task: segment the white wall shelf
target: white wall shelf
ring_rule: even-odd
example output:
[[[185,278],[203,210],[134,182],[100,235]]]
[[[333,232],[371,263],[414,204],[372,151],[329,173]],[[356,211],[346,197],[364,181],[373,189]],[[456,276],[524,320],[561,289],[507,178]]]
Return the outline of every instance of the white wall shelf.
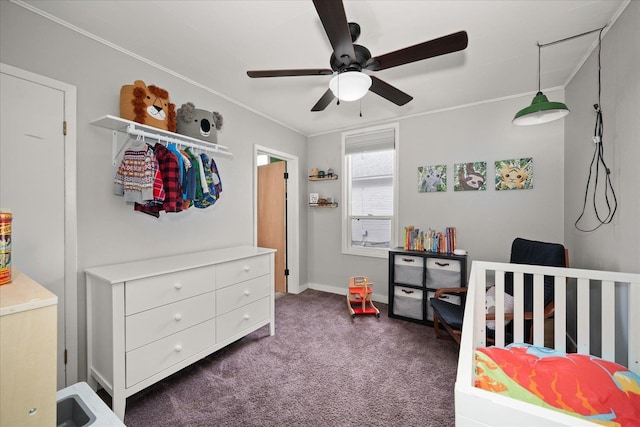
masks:
[[[113,165],[115,166],[120,155],[125,151],[133,137],[149,138],[150,140],[165,144],[168,143],[174,143],[179,146],[189,147],[200,150],[225,155],[233,155],[226,146],[205,141],[135,122],[111,115],[107,115],[90,122],[94,125],[112,130],[112,157]],[[119,133],[125,134],[125,138],[123,143],[119,143]]]
[[[317,176],[309,176],[309,181],[318,181],[337,180],[338,178],[337,174],[332,176],[319,177]]]
[[[309,207],[312,208],[337,208],[339,204],[335,203],[325,203],[311,204],[310,202]]]

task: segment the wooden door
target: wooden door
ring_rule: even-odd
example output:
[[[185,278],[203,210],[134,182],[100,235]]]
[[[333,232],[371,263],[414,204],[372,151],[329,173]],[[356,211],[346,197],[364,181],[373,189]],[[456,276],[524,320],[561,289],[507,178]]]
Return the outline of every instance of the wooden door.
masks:
[[[12,228],[12,265],[58,296],[57,328],[57,384],[59,389],[66,385],[64,359],[65,337],[65,153],[63,129],[64,113],[64,92],[47,86],[0,72],[1,105],[0,110],[1,129],[0,146],[0,208],[11,210],[13,215]]]
[[[276,249],[274,278],[275,284],[275,292],[286,293],[287,289],[285,272],[286,266],[286,182],[285,178],[286,166],[285,160],[258,167],[258,218],[257,222],[258,246]]]

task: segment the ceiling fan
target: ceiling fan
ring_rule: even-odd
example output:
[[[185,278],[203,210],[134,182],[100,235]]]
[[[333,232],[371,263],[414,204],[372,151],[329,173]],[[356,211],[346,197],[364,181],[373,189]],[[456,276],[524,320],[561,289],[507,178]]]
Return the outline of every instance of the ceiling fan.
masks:
[[[462,31],[374,57],[367,48],[355,43],[360,34],[360,27],[357,23],[347,22],[344,6],[341,0],[312,0],[333,49],[330,59],[331,68],[266,70],[247,71],[247,75],[252,78],[324,75],[334,75],[330,83],[330,87],[310,111],[322,111],[335,99],[350,101],[359,99],[366,94],[369,90],[400,106],[404,105],[414,98],[410,95],[374,76],[363,71],[374,72],[462,50],[468,46],[467,32]]]

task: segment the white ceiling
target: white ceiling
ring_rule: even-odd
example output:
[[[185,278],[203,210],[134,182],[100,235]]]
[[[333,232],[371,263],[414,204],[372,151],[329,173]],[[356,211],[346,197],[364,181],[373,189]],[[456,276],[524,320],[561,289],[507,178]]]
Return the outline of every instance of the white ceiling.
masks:
[[[195,82],[208,89],[306,135],[311,135],[500,98],[535,92],[537,88],[537,42],[548,43],[610,24],[627,4],[629,0],[445,1],[344,1],[347,20],[359,23],[362,31],[357,43],[364,45],[376,56],[465,29],[469,38],[468,48],[460,52],[376,72],[376,76],[414,97],[412,101],[400,107],[370,92],[361,101],[363,118],[359,116],[360,102],[331,104],[323,112],[310,112],[311,108],[327,89],[331,76],[316,76],[249,79],[246,70],[293,68],[328,68],[332,49],[311,0],[257,1],[128,1],[26,0],[18,3],[41,11]],[[597,42],[597,33],[542,48],[542,90],[565,86]],[[217,106],[197,106],[215,111]]]

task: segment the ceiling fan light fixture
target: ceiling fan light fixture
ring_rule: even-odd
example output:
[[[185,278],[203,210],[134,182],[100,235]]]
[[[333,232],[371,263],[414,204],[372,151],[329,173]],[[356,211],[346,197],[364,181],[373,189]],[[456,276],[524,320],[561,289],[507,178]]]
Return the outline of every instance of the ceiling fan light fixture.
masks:
[[[330,89],[335,96],[342,101],[355,101],[362,98],[368,91],[372,84],[372,80],[370,76],[360,71],[347,71],[336,74],[331,80],[329,84]]]
[[[569,110],[565,103],[549,101],[547,97],[540,91],[534,97],[530,106],[524,108],[517,112],[513,120],[513,124],[523,126],[541,124],[563,118],[569,114]]]

